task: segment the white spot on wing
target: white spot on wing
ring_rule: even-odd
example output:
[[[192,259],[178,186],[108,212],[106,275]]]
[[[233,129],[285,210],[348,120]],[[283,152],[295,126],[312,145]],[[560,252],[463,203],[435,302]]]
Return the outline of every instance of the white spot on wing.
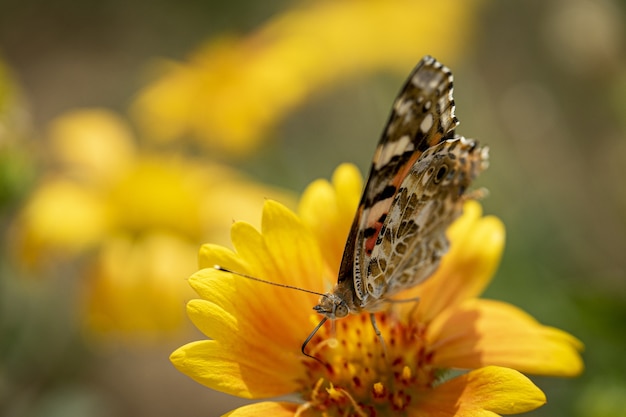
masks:
[[[429,73],[423,72],[419,72],[414,75],[412,79],[412,83],[418,88],[423,89],[427,93],[434,91],[442,82],[443,78],[443,74],[441,72]]]
[[[409,150],[413,149],[411,139],[408,135],[404,135],[397,140],[393,142],[389,142],[384,145],[386,146],[379,146],[375,153],[375,162],[374,166],[377,170],[389,163],[389,162],[394,156],[399,155]]]
[[[431,113],[428,113],[424,118],[421,123],[420,125],[420,129],[423,133],[427,133],[432,128],[433,124],[433,117]]]
[[[396,113],[400,115],[404,115],[408,112],[409,112],[411,108],[411,104],[412,104],[410,100],[398,100],[394,105],[394,109]]]

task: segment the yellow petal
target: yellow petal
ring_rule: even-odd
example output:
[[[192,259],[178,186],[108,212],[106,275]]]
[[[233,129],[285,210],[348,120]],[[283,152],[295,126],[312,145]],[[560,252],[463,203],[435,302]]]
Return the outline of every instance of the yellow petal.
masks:
[[[299,214],[303,221],[313,233],[317,240],[331,275],[337,276],[348,233],[357,209],[362,187],[362,178],[357,168],[351,164],[342,164],[335,171],[333,175],[332,184],[325,180],[317,180],[310,184],[304,192],[299,205]]]
[[[188,303],[187,312],[194,325],[206,335],[217,342],[232,355],[232,359],[243,364],[250,362],[253,367],[258,365],[267,369],[267,373],[280,372],[292,375],[295,380],[303,371],[301,366],[302,356],[299,349],[303,339],[296,339],[288,337],[281,337],[284,330],[281,323],[272,322],[268,317],[259,316],[256,312],[245,309],[241,312],[237,311],[227,310],[214,303],[203,300],[193,300]],[[305,337],[305,331],[301,337]]]
[[[213,268],[216,264],[234,271],[243,273],[248,272],[244,263],[239,256],[232,251],[222,246],[214,244],[203,244],[200,250],[198,262],[200,269],[209,268]]]
[[[172,360],[181,371],[209,387],[236,395],[252,398],[283,394],[295,389],[292,383],[304,377],[300,347],[310,332],[310,311],[317,297],[311,294],[249,279],[243,276],[207,267],[190,276],[189,283],[202,298],[188,303],[188,314],[196,326],[214,340],[183,346],[172,355]],[[293,213],[283,206],[273,201],[267,201],[264,207],[261,234],[247,223],[237,221],[231,230],[235,252],[213,245],[203,245],[200,256],[200,265],[207,266],[217,263],[236,272],[246,273],[257,278],[277,283],[293,281],[306,284],[312,282],[321,287],[321,258],[314,239]]]
[[[531,411],[545,404],[546,398],[542,391],[533,384],[527,377],[512,369],[491,366],[475,370],[446,382],[437,387],[417,404],[420,410],[410,415],[423,417],[435,415],[439,416],[470,417],[494,417],[500,414],[516,414]]]
[[[281,274],[275,278],[281,282],[311,290],[323,291],[323,264],[320,249],[311,233],[294,213],[278,202],[267,200],[264,206],[262,221],[262,232],[265,243],[276,267],[276,273]]]
[[[235,316],[214,303],[204,300],[196,299],[188,302],[187,307],[187,314],[197,328],[209,338],[230,343],[236,343],[236,337],[234,337],[239,330],[239,325]]]
[[[232,302],[233,294],[236,290],[233,280],[225,273],[211,268],[207,268],[199,271],[192,275],[188,281],[191,286],[198,295],[204,299],[212,302],[224,308],[232,307]]]
[[[288,394],[296,389],[294,374],[268,365],[260,361],[251,351],[246,356],[236,351],[230,346],[224,346],[217,341],[209,340],[193,342],[179,348],[171,354],[170,359],[176,368],[196,381],[210,388],[233,395],[245,398],[260,398]]]
[[[222,342],[238,346],[237,349],[256,355],[262,361],[276,362],[275,366],[282,367],[299,366],[301,359],[300,346],[310,332],[310,311],[315,302],[316,296],[290,289],[257,282],[232,274],[209,268],[197,272],[188,280],[194,290],[209,303],[192,300],[189,304],[188,313],[196,326],[207,335]]]
[[[433,360],[436,366],[470,369],[488,365],[497,365],[510,367],[524,372],[540,375],[565,376],[575,376],[582,372],[583,364],[579,352],[582,348],[581,342],[563,331],[542,325],[521,310],[507,303],[488,300],[470,300],[457,307],[443,313],[429,325],[427,337],[433,350]]]
[[[314,234],[319,243],[320,247],[324,248],[322,253],[326,263],[331,271],[338,271],[348,231],[344,231],[345,235],[342,236],[336,229],[340,221],[336,210],[337,204],[337,196],[334,189],[329,182],[323,179],[318,179],[309,185],[304,192],[300,201],[299,208],[299,213],[302,220],[311,230]]]
[[[262,402],[241,407],[224,415],[223,417],[265,417],[263,416],[272,417],[293,417],[295,414],[299,406],[293,403],[279,402]]]
[[[361,195],[363,187],[363,178],[359,170],[355,165],[347,163],[343,163],[335,169],[332,178],[332,183],[338,197],[339,216],[343,217],[344,227],[348,230],[354,217]]]
[[[261,233],[249,224],[244,222],[235,222],[231,228],[231,239],[236,252],[242,263],[247,264],[247,272],[252,275],[259,278],[264,278],[274,282],[280,282],[280,273],[266,244],[265,239]],[[243,272],[236,269],[235,272]]]

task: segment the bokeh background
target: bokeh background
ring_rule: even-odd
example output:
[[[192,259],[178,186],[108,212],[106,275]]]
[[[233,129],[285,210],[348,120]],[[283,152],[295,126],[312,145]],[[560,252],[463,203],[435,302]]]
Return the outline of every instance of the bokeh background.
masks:
[[[502,218],[507,226],[507,246],[500,269],[486,296],[515,303],[544,323],[569,331],[585,343],[586,372],[578,379],[532,378],[548,395],[548,403],[531,416],[626,417],[626,103],[625,2],[617,0],[448,1],[392,0],[287,1],[109,0],[103,2],[24,0],[0,0],[0,222],[2,234],[0,273],[0,416],[215,416],[244,402],[210,391],[178,373],[168,361],[170,351],[200,337],[184,317],[184,303],[194,296],[184,280],[195,270],[197,248],[204,242],[228,243],[228,230],[233,219],[258,223],[264,198],[275,198],[293,207],[305,185],[319,177],[328,178],[339,162],[354,162],[365,174],[395,94],[414,64],[425,54],[432,54],[454,70],[459,133],[479,139],[491,148],[491,167],[478,181],[491,192],[483,202],[486,211]]]

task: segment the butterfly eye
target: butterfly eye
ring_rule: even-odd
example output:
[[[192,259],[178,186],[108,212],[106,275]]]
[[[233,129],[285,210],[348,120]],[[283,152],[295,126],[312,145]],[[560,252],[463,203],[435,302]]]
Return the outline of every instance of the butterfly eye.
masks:
[[[343,301],[335,307],[335,318],[341,318],[347,316],[349,312],[349,310],[346,304]]]

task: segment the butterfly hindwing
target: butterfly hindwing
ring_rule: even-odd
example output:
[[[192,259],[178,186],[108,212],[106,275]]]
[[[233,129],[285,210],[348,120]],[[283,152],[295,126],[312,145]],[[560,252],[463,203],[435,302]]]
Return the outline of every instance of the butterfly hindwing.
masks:
[[[401,185],[375,243],[368,265],[365,276],[367,294],[366,303],[374,303],[376,300],[391,296],[402,290],[416,285],[426,279],[437,269],[441,257],[447,252],[448,242],[445,234],[447,227],[462,213],[463,196],[472,181],[487,165],[487,150],[478,147],[477,142],[458,136],[441,143],[427,150],[411,168]]]

